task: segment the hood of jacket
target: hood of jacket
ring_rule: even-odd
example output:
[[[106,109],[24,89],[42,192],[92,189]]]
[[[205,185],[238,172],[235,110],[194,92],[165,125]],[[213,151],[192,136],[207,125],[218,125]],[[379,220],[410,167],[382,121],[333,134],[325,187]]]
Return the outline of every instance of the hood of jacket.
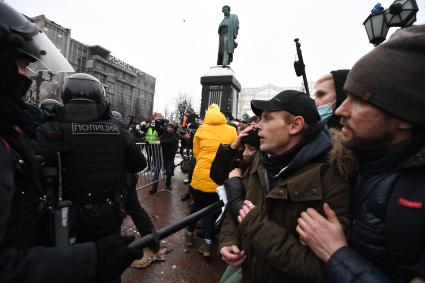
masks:
[[[210,125],[219,125],[226,124],[227,122],[227,120],[224,114],[220,112],[219,106],[216,104],[211,104],[208,108],[208,109],[205,116],[204,123]]]
[[[354,154],[352,150],[346,147],[342,142],[342,138],[343,134],[340,130],[334,128],[330,130],[332,141],[332,147],[329,153],[329,163],[333,164],[339,174],[343,177],[347,178],[351,178],[355,175],[358,170],[358,161]]]

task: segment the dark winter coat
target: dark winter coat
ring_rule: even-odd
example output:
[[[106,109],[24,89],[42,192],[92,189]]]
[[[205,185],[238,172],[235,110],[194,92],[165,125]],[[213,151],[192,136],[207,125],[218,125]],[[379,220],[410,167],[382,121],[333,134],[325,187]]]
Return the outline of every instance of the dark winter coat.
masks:
[[[78,244],[67,248],[49,248],[40,246],[35,239],[40,236],[34,229],[34,217],[38,210],[34,207],[35,201],[31,196],[39,194],[37,183],[37,174],[34,164],[34,159],[26,141],[26,137],[23,132],[25,115],[19,105],[19,97],[17,102],[13,102],[13,97],[0,94],[0,248],[0,282],[44,282],[48,283],[59,282],[93,282],[97,259],[95,243]],[[17,226],[25,228],[14,233]],[[23,190],[27,194],[27,198],[22,195]]]
[[[341,283],[348,282],[410,282],[413,277],[420,276],[425,279],[425,182],[425,148],[424,144],[425,136],[419,136],[382,151],[365,154],[359,154],[360,160],[360,171],[353,188],[353,225],[348,241],[349,247],[343,248],[334,253],[326,266],[329,282]]]
[[[174,132],[170,133],[169,134],[166,130],[161,136],[160,138],[160,142],[162,150],[164,160],[174,160],[176,153],[178,149],[178,145],[179,139],[178,134]]]
[[[324,129],[310,142],[306,144],[295,156],[286,168],[278,176],[274,186],[268,192],[267,187],[271,181],[264,167],[261,152],[257,153],[250,168],[246,171],[241,180],[246,191],[246,199],[251,201],[255,206],[237,227],[229,212],[228,212],[220,233],[220,247],[232,245],[236,245],[246,252],[247,257],[242,265],[243,277],[243,282],[325,282],[325,272],[324,263],[305,245],[301,244],[296,230],[297,220],[302,212],[311,207],[323,214],[323,203],[327,202],[336,212],[345,229],[350,223],[350,206],[349,187],[346,176],[341,175],[340,166],[327,162],[327,156],[331,143],[328,130]]]

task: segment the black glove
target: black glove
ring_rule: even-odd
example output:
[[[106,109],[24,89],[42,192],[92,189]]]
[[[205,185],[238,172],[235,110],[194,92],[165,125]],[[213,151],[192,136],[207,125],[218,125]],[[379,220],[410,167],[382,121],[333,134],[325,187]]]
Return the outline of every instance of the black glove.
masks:
[[[224,184],[225,189],[228,201],[228,206],[235,221],[237,221],[237,219],[239,215],[239,211],[242,207],[245,199],[245,190],[241,181],[239,177],[234,177],[225,181]]]
[[[113,235],[102,239],[95,243],[97,250],[97,265],[95,282],[100,283],[109,282],[118,278],[121,274],[132,262],[132,261],[143,257],[143,250],[138,250],[128,247],[128,244],[134,240],[133,236]]]

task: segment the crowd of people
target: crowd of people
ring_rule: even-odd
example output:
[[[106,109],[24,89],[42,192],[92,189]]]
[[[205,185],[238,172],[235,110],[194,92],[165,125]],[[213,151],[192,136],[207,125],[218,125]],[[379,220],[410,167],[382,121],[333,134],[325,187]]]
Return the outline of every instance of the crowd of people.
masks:
[[[41,63],[52,72],[72,71],[72,67],[35,24],[5,3],[0,1],[0,206],[0,282],[119,282],[120,274],[144,252],[128,246],[135,238],[120,235],[123,216],[130,215],[141,236],[156,232],[148,213],[140,204],[136,190],[139,172],[148,168],[152,171],[151,195],[158,192],[160,169],[165,172],[165,191],[172,191],[176,156],[179,152],[186,167],[188,191],[181,200],[192,199],[190,215],[218,201],[217,189],[226,191],[225,214],[219,222],[215,212],[202,219],[203,238],[198,250],[202,257],[210,258],[212,242],[217,238],[221,258],[228,266],[220,282],[425,282],[425,111],[425,77],[421,71],[425,66],[425,24],[396,31],[390,39],[363,56],[351,68],[331,71],[316,81],[314,99],[297,90],[285,90],[269,100],[251,100],[251,107],[255,115],[249,121],[229,120],[215,103],[210,105],[201,123],[191,112],[179,124],[155,114],[149,121],[130,124],[106,102],[104,87],[94,76],[80,73],[70,75],[64,83],[60,101],[49,99],[38,105],[26,104],[23,99],[31,83],[26,67],[32,62]],[[195,223],[190,223],[185,232],[184,244],[189,248],[195,245]],[[157,238],[149,248],[159,250]],[[143,153],[138,143],[147,145]]]

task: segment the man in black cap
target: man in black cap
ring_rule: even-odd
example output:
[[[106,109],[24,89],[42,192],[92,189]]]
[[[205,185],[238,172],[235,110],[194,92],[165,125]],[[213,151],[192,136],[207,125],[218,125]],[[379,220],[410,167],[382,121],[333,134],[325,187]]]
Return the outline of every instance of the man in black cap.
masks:
[[[347,239],[343,234],[332,205],[324,207],[326,219],[311,208],[301,214],[297,230],[301,237],[326,264],[328,282],[425,282],[425,158],[425,77],[421,70],[425,70],[425,25],[421,25],[399,30],[385,43],[377,47],[359,60],[351,70],[343,87],[349,96],[336,111],[342,125],[342,143],[353,150],[359,160],[360,169],[354,183],[353,192],[353,224]]]
[[[243,282],[320,282],[324,280],[324,268],[320,260],[307,246],[303,245],[295,231],[297,218],[303,209],[311,206],[321,210],[324,202],[330,202],[339,212],[341,222],[348,224],[349,214],[349,187],[345,177],[341,175],[334,163],[328,162],[328,151],[331,147],[329,131],[320,120],[314,101],[302,92],[287,89],[268,101],[252,100],[251,106],[255,114],[262,118],[256,126],[260,140],[260,150],[256,154],[247,174],[241,177],[235,176],[229,179],[240,178],[245,192],[245,201],[240,208],[229,207],[228,213],[235,212],[239,215],[232,215],[234,222],[228,221],[222,228],[220,236],[220,252],[224,261],[234,266],[242,265]]]

